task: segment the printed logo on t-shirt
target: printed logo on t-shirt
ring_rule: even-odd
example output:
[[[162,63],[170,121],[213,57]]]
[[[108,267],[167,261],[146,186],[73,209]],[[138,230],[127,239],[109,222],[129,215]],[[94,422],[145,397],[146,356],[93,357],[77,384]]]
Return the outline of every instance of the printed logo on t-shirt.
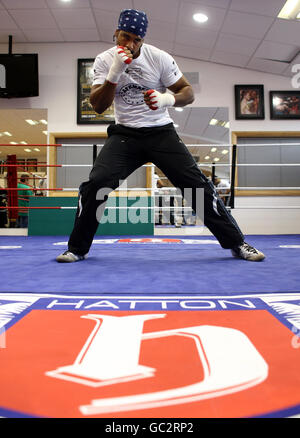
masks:
[[[124,102],[130,105],[142,105],[144,102],[144,96],[142,92],[142,91],[146,91],[148,88],[142,85],[132,83],[124,86],[120,89],[119,93],[122,98]]]
[[[139,68],[128,67],[125,71],[125,73],[129,75],[132,79],[137,80],[142,78],[143,76],[142,70],[143,69]]]

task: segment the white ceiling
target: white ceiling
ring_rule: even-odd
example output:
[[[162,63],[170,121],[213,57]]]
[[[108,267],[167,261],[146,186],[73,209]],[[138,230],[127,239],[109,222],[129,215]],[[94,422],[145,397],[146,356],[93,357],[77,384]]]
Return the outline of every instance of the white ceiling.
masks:
[[[57,43],[72,42],[105,42],[112,43],[112,36],[115,29],[120,11],[125,8],[133,8],[146,11],[149,19],[149,24],[146,41],[163,49],[174,55],[276,74],[290,77],[291,64],[300,63],[300,21],[290,21],[276,18],[286,0],[73,0],[67,3],[60,0],[0,0],[0,43],[8,43],[8,35],[13,35],[13,42],[34,43],[53,42]],[[192,16],[196,12],[205,12],[210,18],[205,24],[200,25],[193,21]]]

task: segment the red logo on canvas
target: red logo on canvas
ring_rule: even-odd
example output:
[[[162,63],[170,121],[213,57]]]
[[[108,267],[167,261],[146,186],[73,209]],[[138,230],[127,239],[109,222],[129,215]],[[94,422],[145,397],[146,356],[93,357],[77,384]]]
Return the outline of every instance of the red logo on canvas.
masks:
[[[0,377],[0,405],[4,408],[37,416],[52,417],[73,417],[168,418],[239,417],[262,415],[267,412],[277,411],[300,403],[299,351],[291,346],[291,331],[266,310],[206,311],[168,311],[164,312],[110,311],[33,310],[8,330],[6,336],[6,348],[1,350]]]

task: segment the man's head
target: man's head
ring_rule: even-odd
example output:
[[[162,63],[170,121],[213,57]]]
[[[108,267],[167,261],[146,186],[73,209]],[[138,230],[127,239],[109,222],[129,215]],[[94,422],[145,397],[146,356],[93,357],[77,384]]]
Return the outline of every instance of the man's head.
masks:
[[[20,181],[23,183],[28,183],[29,177],[29,175],[27,174],[22,174],[20,178]]]
[[[132,9],[126,9],[121,12],[119,17],[117,29],[132,33],[138,36],[142,39],[144,39],[147,30],[148,22],[147,16],[145,12]]]
[[[127,47],[130,50],[134,57],[138,56],[141,47],[143,43],[144,38],[146,34],[148,24],[148,20],[145,12],[140,11],[132,9],[126,9],[121,12],[118,22],[118,26],[115,34],[116,40],[116,44],[118,45]]]

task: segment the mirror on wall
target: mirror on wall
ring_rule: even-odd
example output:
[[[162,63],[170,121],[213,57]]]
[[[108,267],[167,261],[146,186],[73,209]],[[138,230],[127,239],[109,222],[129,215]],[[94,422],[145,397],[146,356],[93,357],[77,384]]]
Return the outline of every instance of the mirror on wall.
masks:
[[[8,155],[16,155],[17,165],[17,175],[18,179],[23,173],[28,174],[29,178],[29,185],[37,189],[45,188],[45,182],[47,175],[47,168],[42,166],[47,163],[47,148],[42,146],[47,144],[47,109],[0,109],[0,163],[5,165]],[[7,188],[7,168],[0,166],[0,187]],[[36,190],[34,195],[45,196],[47,191],[41,190]]]
[[[229,127],[229,109],[221,107],[186,107],[184,108],[170,108],[169,113],[173,121],[178,134],[193,156],[202,172],[210,179],[212,180],[216,187],[223,186],[222,193],[222,199],[228,206],[229,198],[230,175],[231,169],[230,165],[231,159],[231,155]],[[171,207],[170,212],[166,213],[163,209],[156,211],[155,222],[156,226],[175,225],[178,229],[183,225],[202,225],[202,222],[191,213],[180,208],[188,206],[178,191],[172,191],[175,189],[172,184],[162,172],[159,168],[155,167],[153,173],[154,182],[160,191],[156,193],[156,206],[160,207],[169,205]],[[197,234],[196,230],[192,231]]]
[[[229,146],[230,141],[229,120],[229,109],[226,107],[187,107],[185,108],[172,108],[168,110],[174,122],[177,132],[192,154],[202,170],[207,176],[211,173],[214,165],[214,173],[221,178],[230,179],[230,150]]]

